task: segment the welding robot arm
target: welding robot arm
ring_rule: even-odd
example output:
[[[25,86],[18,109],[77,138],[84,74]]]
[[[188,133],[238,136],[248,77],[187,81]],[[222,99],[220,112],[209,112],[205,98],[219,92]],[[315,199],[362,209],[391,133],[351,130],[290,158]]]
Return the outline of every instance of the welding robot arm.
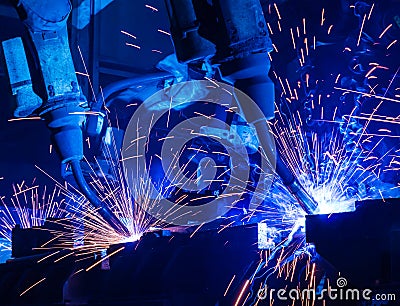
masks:
[[[247,114],[245,114],[246,120],[253,125],[256,129],[260,144],[264,152],[269,156],[279,152],[272,152],[269,129],[267,119],[273,119],[275,110],[274,101],[274,84],[268,75],[270,68],[270,61],[268,54],[272,49],[272,44],[268,35],[267,26],[259,0],[215,0],[211,1],[203,0],[165,0],[170,20],[172,37],[177,57],[181,62],[192,63],[211,58],[212,63],[218,65],[223,79],[245,93],[255,101],[264,114],[265,118],[249,118],[258,111],[252,112],[251,107],[246,105]],[[290,191],[296,198],[303,209],[307,214],[311,214],[317,209],[317,203],[305,190],[277,154],[276,171]]]
[[[22,20],[28,29],[38,57],[45,87],[44,94],[40,97],[43,102],[38,111],[40,115],[46,122],[50,130],[63,164],[70,165],[77,184],[82,193],[98,211],[101,216],[116,230],[128,237],[129,231],[105,204],[101,202],[90,188],[84,178],[80,164],[83,157],[83,139],[81,126],[85,118],[85,113],[87,102],[79,87],[70,50],[69,45],[67,27],[67,20],[72,8],[69,0],[22,0],[13,2]],[[23,109],[23,105],[19,107]]]

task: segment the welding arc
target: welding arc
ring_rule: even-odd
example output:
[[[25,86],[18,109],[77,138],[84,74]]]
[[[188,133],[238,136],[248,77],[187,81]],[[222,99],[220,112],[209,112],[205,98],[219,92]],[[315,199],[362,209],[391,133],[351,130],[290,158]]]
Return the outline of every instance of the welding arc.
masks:
[[[115,215],[110,209],[110,208],[101,202],[91,189],[87,183],[82,172],[79,160],[71,160],[70,164],[75,180],[80,190],[92,205],[96,208],[98,212],[109,225],[118,232],[124,236],[129,237],[130,235],[129,231],[126,227]]]

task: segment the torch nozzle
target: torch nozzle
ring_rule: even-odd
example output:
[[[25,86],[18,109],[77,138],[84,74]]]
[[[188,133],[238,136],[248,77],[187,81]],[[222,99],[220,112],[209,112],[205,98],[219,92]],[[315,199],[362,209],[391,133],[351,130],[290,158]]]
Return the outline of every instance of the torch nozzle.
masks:
[[[291,184],[285,185],[297,200],[304,211],[308,214],[313,214],[316,210],[318,206],[318,204],[313,198],[304,188],[298,181],[296,178]]]
[[[72,160],[70,163],[74,177],[78,185],[81,192],[98,211],[105,221],[116,231],[122,235],[126,237],[130,237],[131,235],[128,229],[116,216],[111,210],[111,209],[99,200],[99,199],[90,188],[87,183],[83,175],[79,160]]]

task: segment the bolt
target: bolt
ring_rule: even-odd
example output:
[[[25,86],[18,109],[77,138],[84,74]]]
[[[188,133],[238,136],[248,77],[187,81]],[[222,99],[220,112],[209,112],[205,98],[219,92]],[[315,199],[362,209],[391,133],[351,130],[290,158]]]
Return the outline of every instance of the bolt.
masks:
[[[72,88],[72,92],[78,92],[79,90],[78,91],[78,86],[77,82],[73,81],[71,83]]]
[[[55,95],[54,86],[50,85],[48,85],[48,89],[49,95],[50,97],[54,97]]]

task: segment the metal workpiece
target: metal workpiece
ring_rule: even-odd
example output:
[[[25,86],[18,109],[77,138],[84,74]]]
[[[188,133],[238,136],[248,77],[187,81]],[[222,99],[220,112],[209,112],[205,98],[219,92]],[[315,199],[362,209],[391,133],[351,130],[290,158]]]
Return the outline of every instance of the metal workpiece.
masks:
[[[3,50],[6,62],[11,88],[12,94],[16,96],[16,102],[17,106],[14,112],[14,117],[24,117],[28,116],[41,106],[42,102],[41,98],[35,94],[33,90],[31,77],[26,55],[22,40],[19,36],[2,42]]]

